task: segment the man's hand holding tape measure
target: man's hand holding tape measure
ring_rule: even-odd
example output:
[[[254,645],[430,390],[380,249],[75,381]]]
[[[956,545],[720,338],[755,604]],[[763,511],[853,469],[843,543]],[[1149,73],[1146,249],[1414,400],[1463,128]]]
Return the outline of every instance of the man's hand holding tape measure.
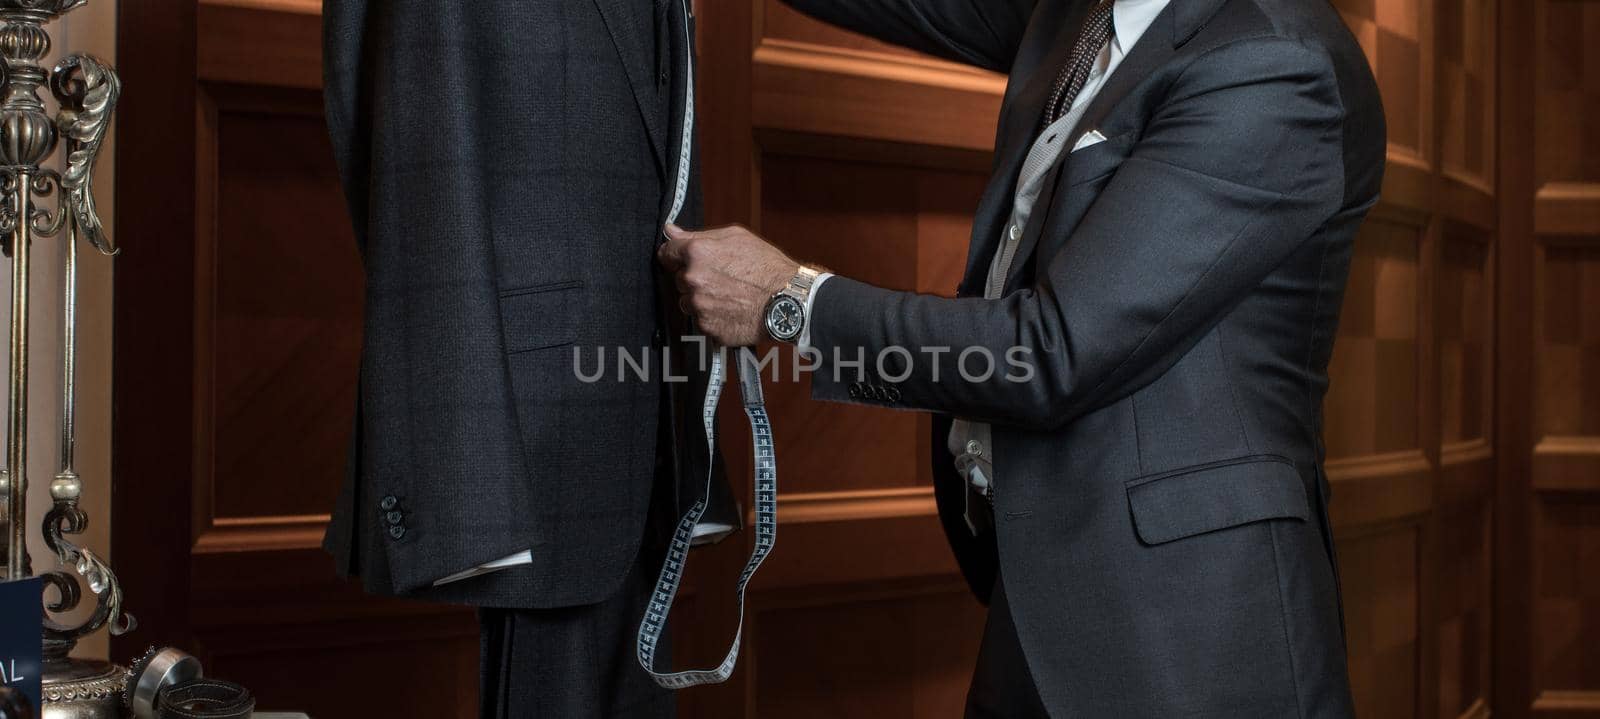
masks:
[[[675,274],[682,310],[694,318],[699,330],[716,344],[727,347],[748,347],[768,338],[792,344],[802,335],[805,317],[804,306],[818,272],[800,264],[769,243],[743,227],[732,226],[695,232],[668,225],[666,231],[668,241],[660,245],[657,254],[663,266]]]

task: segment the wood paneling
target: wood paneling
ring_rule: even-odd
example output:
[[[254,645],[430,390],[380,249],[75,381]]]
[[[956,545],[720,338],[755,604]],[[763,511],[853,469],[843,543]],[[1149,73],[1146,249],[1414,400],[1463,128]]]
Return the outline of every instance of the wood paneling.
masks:
[[[213,492],[209,516],[217,518],[274,517],[325,514],[332,505],[345,468],[336,460],[346,452],[355,401],[354,377],[361,344],[362,273],[331,154],[317,93],[297,90],[274,98],[208,87],[206,128],[215,134],[201,136],[215,170],[209,201],[215,209],[214,224],[198,233],[212,271],[200,278],[214,347],[202,360],[212,402]]]
[[[982,624],[984,610],[971,600],[964,586],[948,586],[943,592],[851,602],[830,596],[825,604],[767,609],[755,619],[762,628],[751,644],[758,659],[754,716],[775,719],[809,719],[820,716],[854,719],[893,717],[936,719],[952,717],[964,701],[979,637],[971,628]],[[930,631],[939,626],[960,627],[963,631]],[[816,632],[816,627],[830,627],[829,633]]]
[[[194,379],[193,374],[193,240],[196,203],[196,148],[190,133],[196,112],[195,3],[190,0],[149,0],[118,7],[118,69],[128,90],[117,108],[117,201],[115,226],[123,251],[117,261],[114,293],[112,467],[114,478],[111,527],[115,567],[129,601],[125,608],[138,617],[139,630],[111,641],[114,658],[127,661],[152,644],[186,644],[192,639],[188,618],[190,576],[183,568],[192,542],[189,507],[192,500]]]
[[[1495,447],[1493,597],[1491,674],[1493,679],[1491,705],[1496,717],[1529,717],[1533,694],[1529,669],[1532,657],[1532,579],[1530,458],[1535,441],[1530,408],[1535,391],[1534,369],[1537,329],[1530,320],[1535,306],[1534,276],[1536,269],[1532,191],[1535,185],[1533,143],[1536,96],[1534,72],[1537,53],[1534,18],[1523,3],[1502,3],[1497,19],[1499,102],[1496,113],[1498,175],[1494,203],[1501,223],[1492,252],[1495,266],[1495,390],[1493,430]]]
[[[1333,387],[1325,403],[1325,443],[1330,461],[1420,448],[1420,424],[1419,285],[1420,279],[1419,228],[1377,217],[1365,224],[1357,240],[1334,353],[1329,369]]]
[[[761,159],[761,230],[792,255],[806,257],[844,275],[895,288],[951,294],[959,280],[968,235],[969,217],[984,187],[983,173],[936,171],[893,165],[764,153]],[[811,402],[808,377],[796,382],[790,371],[768,391],[769,408],[783,421],[775,423],[777,451],[784,457],[783,494],[930,485],[931,479],[925,468],[929,419],[914,413],[886,413],[865,407]],[[787,348],[779,367],[793,368]],[[814,451],[819,444],[828,447],[827,453]]]
[[[1600,232],[1600,3],[1595,0],[1333,0],[1374,66],[1389,118],[1389,158],[1382,201],[1356,242],[1326,403],[1326,439],[1355,694],[1363,717],[1600,716],[1600,479]],[[265,703],[336,717],[360,714],[331,681],[288,681],[281,664],[292,660],[380,692],[392,716],[471,716],[476,660],[470,611],[371,599],[333,578],[316,546],[339,472],[360,309],[354,257],[318,116],[317,0],[149,0],[124,10],[129,98],[123,113],[119,224],[125,238],[173,236],[173,241],[127,244],[118,293],[118,477],[150,488],[117,500],[118,542],[145,545],[157,560],[121,562],[134,603],[162,642],[194,641],[221,674],[251,682]],[[971,214],[985,180],[1004,78],[885,45],[807,20],[774,0],[746,0],[699,7],[701,140],[710,223],[747,223],[794,253],[881,286],[948,294],[962,271]],[[965,593],[937,526],[928,477],[928,420],[922,416],[810,403],[803,380],[768,385],[782,465],[779,549],[753,585],[744,656],[733,682],[681,694],[684,717],[957,716],[984,614]],[[680,667],[719,659],[747,537],[698,553],[678,614]],[[747,481],[747,438],[731,432],[726,447],[737,486]],[[185,505],[188,516],[130,534],[148,516]],[[149,359],[150,343],[194,350],[170,362]]]
[[[1339,543],[1340,574],[1347,591],[1344,599],[1350,672],[1358,716],[1415,717],[1420,713],[1419,701],[1421,681],[1420,576],[1421,565],[1420,536],[1414,525],[1355,536],[1345,535]]]
[[[1600,499],[1591,495],[1586,497],[1558,496],[1545,498],[1538,510],[1535,524],[1536,538],[1535,553],[1538,569],[1536,577],[1536,647],[1535,677],[1541,692],[1564,692],[1570,702],[1575,693],[1588,692],[1593,700],[1600,700],[1600,658],[1593,649],[1600,644],[1600,570]]]
[[[1490,293],[1487,237],[1459,226],[1446,227],[1441,248],[1437,304],[1438,362],[1440,389],[1440,441],[1447,447],[1457,447],[1487,439],[1490,416],[1486,404],[1491,399],[1492,379],[1492,298]]]
[[[1496,17],[1494,0],[1445,0],[1436,3],[1438,45],[1436,75],[1439,88],[1439,109],[1440,155],[1444,173],[1448,180],[1468,185],[1486,194],[1492,193],[1494,175],[1495,125]]]
[[[128,207],[184,208],[158,228],[136,222],[124,226],[132,237],[159,238],[160,242],[133,242],[130,281],[118,285],[119,318],[117,431],[123,439],[160,431],[162,439],[143,439],[167,461],[123,465],[122,481],[161,490],[122,495],[114,528],[137,528],[122,547],[149,547],[148,537],[172,535],[158,566],[132,565],[131,591],[147,583],[183,588],[174,596],[151,592],[130,601],[146,630],[115,646],[125,656],[149,644],[176,644],[196,652],[211,674],[249,685],[264,709],[295,709],[317,716],[475,716],[477,673],[476,621],[470,610],[373,599],[334,576],[332,564],[318,547],[346,461],[361,324],[361,272],[321,112],[318,4],[232,0],[188,5],[190,25],[167,31],[189,41],[191,64],[168,63],[164,73],[128,77],[139,86],[181,87],[180,100],[159,108],[134,106],[135,118],[124,118],[123,148],[159,147],[185,161],[176,180],[157,188],[136,172],[119,182],[131,198]],[[194,394],[192,403],[173,405],[178,393],[143,400],[140,390],[180,382]],[[123,22],[151,23],[142,6],[124,9]],[[119,443],[119,464],[145,450]],[[139,55],[153,39],[141,36],[129,53]],[[161,319],[160,331],[141,330],[152,315]],[[160,352],[156,340],[185,352]]]
[[[1600,3],[1592,0],[1541,0],[1532,3],[1534,56],[1531,83],[1534,88],[1532,188],[1521,190],[1533,207],[1535,241],[1522,251],[1531,254],[1534,376],[1530,406],[1533,449],[1528,464],[1532,519],[1527,547],[1532,595],[1526,607],[1530,654],[1526,696],[1536,716],[1600,716],[1600,580],[1600,373],[1600,314],[1593,310],[1600,298],[1600,121],[1600,52],[1594,39],[1600,34]]]
[[[1492,535],[1489,510],[1481,500],[1443,509],[1437,525],[1438,565],[1437,649],[1439,658],[1438,685],[1439,717],[1468,716],[1488,702],[1490,678],[1491,582],[1490,562]]]
[[[1351,678],[1362,716],[1483,717],[1490,708],[1492,492],[1496,481],[1495,446],[1490,429],[1494,413],[1494,254],[1498,224],[1495,199],[1498,7],[1494,0],[1334,0],[1373,65],[1387,113],[1390,146],[1382,201],[1358,236],[1330,373],[1325,435],[1349,630]]]
[[[1377,78],[1387,113],[1391,161],[1422,167],[1431,167],[1435,154],[1433,146],[1435,100],[1432,96],[1435,43],[1433,39],[1433,4],[1422,0],[1334,0],[1333,5],[1338,9],[1364,50]]]

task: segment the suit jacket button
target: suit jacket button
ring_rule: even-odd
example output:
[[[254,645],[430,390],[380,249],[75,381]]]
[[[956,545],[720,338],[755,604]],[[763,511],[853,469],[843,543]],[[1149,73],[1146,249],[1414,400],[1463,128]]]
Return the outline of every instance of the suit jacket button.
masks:
[[[400,540],[406,535],[406,527],[399,525],[394,525],[389,528],[388,533],[395,540]]]
[[[851,383],[848,389],[848,396],[852,399],[861,399],[863,394],[861,382]]]
[[[391,495],[382,498],[380,504],[380,508],[385,511],[389,511],[395,509],[398,504],[397,498]]]
[[[888,401],[892,403],[896,403],[900,401],[902,397],[902,395],[899,389],[895,387],[889,387],[887,391],[888,393]]]
[[[389,511],[385,517],[387,522],[392,525],[398,525],[402,523],[403,519],[403,514],[399,511]]]

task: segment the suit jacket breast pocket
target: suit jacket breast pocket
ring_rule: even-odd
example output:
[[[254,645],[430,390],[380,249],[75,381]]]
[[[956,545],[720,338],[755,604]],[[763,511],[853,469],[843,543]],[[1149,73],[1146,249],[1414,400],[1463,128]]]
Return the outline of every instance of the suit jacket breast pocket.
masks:
[[[1133,480],[1125,484],[1135,529],[1143,544],[1156,545],[1206,533],[1270,519],[1309,520],[1310,512],[1305,486],[1295,466],[1283,458],[1272,455],[1258,455],[1188,468]]]
[[[580,294],[582,283],[574,280],[550,283],[502,292],[499,299],[506,353],[511,354],[573,344],[577,338]]]
[[[1113,173],[1128,157],[1135,143],[1137,131],[1127,131],[1116,136],[1070,153],[1067,158],[1066,169],[1065,186],[1070,187],[1105,178]]]

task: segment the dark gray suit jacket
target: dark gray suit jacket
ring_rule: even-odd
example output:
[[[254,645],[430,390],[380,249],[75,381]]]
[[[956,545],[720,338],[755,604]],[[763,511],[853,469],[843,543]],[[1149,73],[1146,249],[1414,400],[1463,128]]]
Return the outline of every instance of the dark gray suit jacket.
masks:
[[[707,460],[695,386],[662,384],[659,352],[645,381],[618,381],[616,347],[634,352],[675,344],[684,324],[653,258],[677,162],[683,92],[681,52],[690,43],[674,4],[624,0],[554,0],[532,3],[438,2],[434,0],[329,0],[324,3],[326,115],[367,271],[365,337],[351,473],[326,538],[342,572],[361,575],[370,592],[507,607],[551,607],[595,602],[613,593],[638,553],[658,464],[658,430],[672,453],[663,463],[688,491],[680,506],[699,494]],[[433,580],[525,550],[532,550],[533,564],[433,589]],[[583,383],[574,371],[574,351],[593,372],[602,351],[612,370],[599,382]],[[698,225],[698,170],[681,224]],[[665,394],[677,419],[661,428]],[[717,518],[737,523],[736,511]]]
[[[1109,140],[1071,154],[1037,203],[1002,300],[981,300],[984,277],[1009,210],[1019,164],[1040,127],[1042,105],[1091,2],[1082,0],[789,0],[825,20],[918,49],[1011,74],[998,129],[994,175],[977,213],[966,276],[956,300],[887,291],[845,278],[830,279],[816,295],[811,338],[825,360],[813,383],[817,398],[877,403],[993,422],[996,496],[994,531],[974,539],[960,519],[963,490],[943,441],[949,422],[935,422],[933,467],[947,531],[974,589],[986,597],[997,570],[1003,578],[1022,645],[1045,704],[1059,717],[1343,717],[1351,713],[1331,539],[1325,507],[1321,406],[1354,236],[1380,189],[1386,134],[1378,93],[1362,51],[1325,0],[1172,0],[1092,102],[1068,145],[1093,128]],[[969,346],[988,350],[999,368],[988,380],[963,379],[956,363]],[[851,366],[835,381],[834,351],[849,359],[893,346],[910,348],[857,375]],[[1023,348],[1034,376],[1019,383],[1004,359],[1011,348]],[[969,375],[982,375],[983,364],[969,355]]]

